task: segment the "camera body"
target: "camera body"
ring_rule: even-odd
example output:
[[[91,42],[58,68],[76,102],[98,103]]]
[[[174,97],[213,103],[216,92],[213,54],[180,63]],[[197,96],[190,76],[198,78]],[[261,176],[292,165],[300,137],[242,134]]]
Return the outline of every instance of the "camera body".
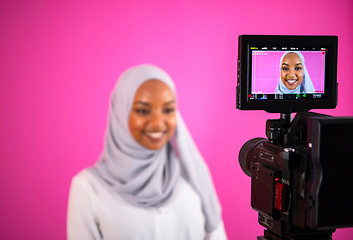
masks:
[[[280,113],[280,119],[269,119],[266,123],[266,138],[255,138],[246,142],[241,149],[239,155],[239,162],[244,173],[251,177],[251,205],[259,214],[259,224],[266,228],[264,236],[257,239],[314,239],[327,240],[332,239],[332,233],[338,228],[353,227],[353,180],[351,176],[353,167],[353,159],[350,149],[353,133],[353,117],[333,117],[307,111],[314,108],[334,108],[337,104],[337,36],[262,36],[248,35],[239,37],[238,81],[237,90],[237,108],[241,110],[264,110],[268,112]],[[271,89],[259,88],[261,81],[272,78],[279,78],[280,75],[266,76],[260,72],[267,66],[259,64],[268,56],[283,55],[277,66],[280,71],[283,57],[288,53],[287,49],[300,50],[307,56],[306,62],[317,60],[312,66],[320,65],[321,72],[316,79],[315,91],[310,92],[282,93]],[[315,69],[311,67],[309,73],[315,74]],[[286,78],[280,78],[275,81],[284,82]],[[293,120],[291,112],[298,112]]]
[[[353,117],[334,117],[308,112],[303,112],[298,114],[287,128],[280,126],[285,126],[284,119],[267,120],[267,138],[254,138],[245,143],[239,153],[239,161],[244,172],[251,177],[251,205],[259,214],[259,223],[267,229],[266,235],[271,234],[282,237],[277,239],[329,239],[336,228],[353,227],[352,215],[353,211],[353,181],[351,175],[353,167],[353,161],[350,148],[353,131]]]

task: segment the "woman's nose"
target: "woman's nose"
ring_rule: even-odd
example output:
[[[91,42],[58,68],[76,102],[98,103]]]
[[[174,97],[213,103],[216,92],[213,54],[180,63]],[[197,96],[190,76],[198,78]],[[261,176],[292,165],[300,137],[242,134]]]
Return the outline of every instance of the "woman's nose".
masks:
[[[163,118],[162,114],[156,113],[154,113],[153,115],[152,113],[149,123],[151,126],[158,127],[163,126],[164,121]]]
[[[289,71],[289,75],[291,76],[295,76],[295,72],[294,68],[290,68]]]

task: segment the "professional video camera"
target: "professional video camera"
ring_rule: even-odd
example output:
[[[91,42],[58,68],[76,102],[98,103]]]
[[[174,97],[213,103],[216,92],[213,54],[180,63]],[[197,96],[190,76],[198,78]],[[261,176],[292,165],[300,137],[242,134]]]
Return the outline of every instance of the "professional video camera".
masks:
[[[353,227],[353,156],[352,151],[353,117],[336,117],[310,112],[311,109],[335,108],[337,104],[337,52],[338,38],[334,36],[285,36],[241,35],[239,39],[237,101],[237,108],[241,110],[264,110],[270,113],[280,113],[280,118],[266,120],[266,138],[254,138],[245,143],[240,150],[239,159],[240,165],[245,174],[251,177],[251,205],[258,213],[259,224],[265,227],[264,235],[256,239],[282,240],[330,240],[334,231],[338,228]],[[292,113],[296,114],[292,120]]]

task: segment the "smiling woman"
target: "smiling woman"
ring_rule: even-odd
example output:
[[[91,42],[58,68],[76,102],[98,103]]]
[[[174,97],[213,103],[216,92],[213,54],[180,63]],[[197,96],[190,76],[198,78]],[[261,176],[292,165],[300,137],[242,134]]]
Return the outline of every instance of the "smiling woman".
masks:
[[[150,65],[141,65],[130,69],[121,75],[111,96],[108,125],[105,138],[105,145],[100,158],[95,166],[83,170],[74,177],[71,184],[68,207],[67,230],[68,239],[96,239],[181,240],[227,240],[221,214],[221,209],[208,168],[193,141],[176,107],[176,100],[174,84],[169,75],[157,67]]]
[[[311,79],[307,70],[305,64],[304,56],[298,51],[291,52],[285,52],[282,56],[280,61],[281,73],[281,78],[276,88],[275,93],[315,93],[315,89],[312,83]]]

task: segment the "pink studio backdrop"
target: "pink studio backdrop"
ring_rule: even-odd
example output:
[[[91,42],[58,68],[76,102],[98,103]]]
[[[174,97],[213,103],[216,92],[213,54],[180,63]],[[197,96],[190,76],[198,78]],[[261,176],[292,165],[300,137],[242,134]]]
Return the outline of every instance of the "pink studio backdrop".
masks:
[[[296,1],[295,6],[282,1],[215,0],[147,1],[140,0],[120,1],[33,1],[3,0],[0,4],[0,54],[1,63],[0,86],[0,110],[1,116],[0,133],[0,225],[1,239],[11,240],[18,239],[65,239],[67,198],[71,179],[78,171],[95,163],[102,149],[110,93],[120,73],[127,68],[140,63],[153,63],[166,70],[176,82],[179,108],[196,143],[210,168],[223,209],[223,216],[227,233],[230,239],[252,240],[263,233],[263,228],[257,222],[257,212],[250,208],[250,178],[243,173],[238,163],[238,153],[242,145],[249,139],[264,135],[265,123],[268,118],[278,118],[278,114],[269,114],[262,111],[240,111],[235,108],[235,91],[237,71],[237,39],[239,34],[270,34],[335,35],[339,37],[338,77],[339,87],[337,109],[316,111],[337,116],[353,115],[351,68],[351,49],[353,41],[353,4],[352,0]],[[353,229],[338,229],[334,235],[334,240],[353,239]]]
[[[280,60],[285,51],[253,51],[253,56],[252,63],[253,67],[252,72],[253,85],[252,86],[252,93],[256,93],[273,94],[277,86],[279,79],[280,81],[281,65]],[[324,92],[325,61],[325,57],[321,51],[301,51],[302,54],[305,60],[305,65],[309,74],[309,76],[314,86],[316,92]]]

